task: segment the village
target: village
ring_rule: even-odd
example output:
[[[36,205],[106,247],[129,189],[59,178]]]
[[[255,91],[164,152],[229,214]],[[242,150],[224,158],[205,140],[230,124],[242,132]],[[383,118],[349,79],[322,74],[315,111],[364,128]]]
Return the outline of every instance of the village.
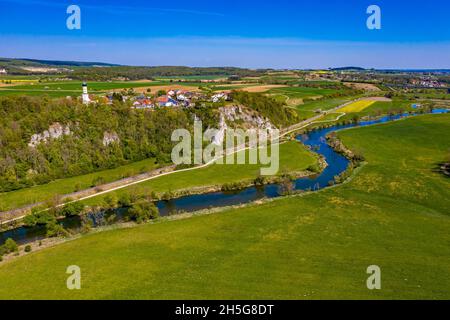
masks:
[[[193,92],[193,91],[177,89],[159,90],[153,95],[149,92],[143,93],[137,93],[132,89],[119,92],[111,92],[105,95],[93,95],[88,93],[88,86],[86,82],[83,82],[82,87],[82,97],[81,97],[83,104],[100,103],[112,104],[115,99],[125,102],[130,100],[132,104],[132,108],[136,109],[153,110],[157,108],[170,107],[179,107],[188,108],[209,103],[215,104],[231,100],[230,92]]]

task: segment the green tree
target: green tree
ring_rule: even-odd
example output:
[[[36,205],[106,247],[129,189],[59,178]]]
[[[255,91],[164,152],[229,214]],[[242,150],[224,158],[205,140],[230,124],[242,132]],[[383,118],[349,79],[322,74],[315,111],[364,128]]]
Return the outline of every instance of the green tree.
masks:
[[[81,202],[73,202],[65,205],[61,211],[61,214],[67,217],[71,217],[80,215],[83,211],[85,207]]]
[[[159,212],[155,205],[152,202],[144,200],[142,200],[132,205],[133,206],[129,209],[128,213],[131,219],[135,220],[138,223],[142,223],[152,219],[156,219],[159,215]]]
[[[13,239],[9,238],[5,241],[5,244],[3,245],[6,251],[6,253],[10,253],[17,252],[18,250],[18,246],[16,242]]]

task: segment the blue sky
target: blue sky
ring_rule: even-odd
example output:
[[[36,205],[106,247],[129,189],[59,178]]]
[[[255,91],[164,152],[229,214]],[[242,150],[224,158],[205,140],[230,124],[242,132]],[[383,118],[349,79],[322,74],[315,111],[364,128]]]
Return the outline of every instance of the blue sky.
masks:
[[[0,56],[67,60],[96,61],[135,65],[239,66],[255,68],[262,67],[285,68],[323,68],[350,65],[380,68],[450,68],[450,27],[448,15],[450,11],[450,0],[323,0],[319,1],[279,0],[256,1],[252,0],[189,0],[155,1],[151,0],[99,1],[73,0],[69,1],[41,0],[0,0]],[[367,7],[373,4],[379,5],[382,11],[382,30],[370,30],[366,28]],[[66,8],[73,3],[81,8],[81,30],[67,30],[66,25]]]

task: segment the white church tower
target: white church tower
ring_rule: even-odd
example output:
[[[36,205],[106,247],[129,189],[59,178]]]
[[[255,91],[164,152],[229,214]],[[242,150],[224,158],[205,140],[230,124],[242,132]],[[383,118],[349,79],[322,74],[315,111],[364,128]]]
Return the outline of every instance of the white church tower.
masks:
[[[89,104],[91,101],[88,94],[87,83],[85,82],[83,82],[82,87],[82,98],[83,104]]]

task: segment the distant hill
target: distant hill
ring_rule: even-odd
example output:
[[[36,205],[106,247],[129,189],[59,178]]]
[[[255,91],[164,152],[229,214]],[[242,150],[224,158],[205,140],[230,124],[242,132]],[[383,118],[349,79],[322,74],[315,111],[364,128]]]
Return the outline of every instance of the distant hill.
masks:
[[[331,68],[328,70],[335,71],[373,71],[387,73],[449,73],[450,71],[449,69],[365,69],[367,68],[355,67],[351,66],[349,67],[345,67]]]
[[[23,58],[0,58],[0,66],[7,67],[9,66],[16,67],[26,66],[35,67],[49,66],[54,67],[88,67],[101,66],[105,67],[114,66],[120,66],[116,64],[111,64],[99,62],[86,62],[70,61],[48,60],[31,59]]]
[[[196,67],[174,66],[155,66],[151,67],[143,66],[129,66],[112,64],[97,62],[85,62],[31,59],[26,58],[24,59],[0,58],[0,68],[5,68],[9,74],[16,75],[38,75],[63,74],[73,79],[82,80],[108,80],[116,78],[134,80],[145,79],[149,79],[160,76],[210,76],[212,75],[245,77],[246,76],[258,76],[265,72],[265,70],[255,70],[231,67]]]
[[[359,67],[349,66],[351,67],[342,67],[334,68],[330,68],[331,71],[363,71],[367,70],[367,69]]]

